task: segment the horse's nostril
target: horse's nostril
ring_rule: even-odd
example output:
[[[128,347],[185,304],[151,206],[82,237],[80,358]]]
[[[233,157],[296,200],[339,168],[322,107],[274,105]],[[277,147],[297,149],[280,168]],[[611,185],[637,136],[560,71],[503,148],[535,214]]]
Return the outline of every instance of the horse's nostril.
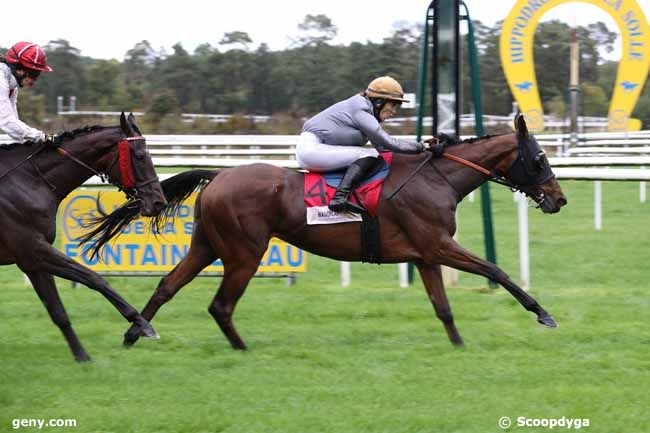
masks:
[[[561,207],[565,206],[567,203],[567,202],[566,198],[559,198],[557,201],[558,206]]]
[[[160,212],[166,205],[167,203],[163,201],[155,201],[153,206],[156,213]]]

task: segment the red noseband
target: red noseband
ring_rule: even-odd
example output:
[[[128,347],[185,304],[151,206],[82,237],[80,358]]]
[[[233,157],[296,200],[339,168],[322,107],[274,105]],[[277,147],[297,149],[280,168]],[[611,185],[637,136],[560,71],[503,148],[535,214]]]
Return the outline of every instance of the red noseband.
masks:
[[[133,170],[129,141],[125,139],[119,142],[118,144],[119,166],[122,185],[125,189],[130,189],[135,187],[135,176]]]

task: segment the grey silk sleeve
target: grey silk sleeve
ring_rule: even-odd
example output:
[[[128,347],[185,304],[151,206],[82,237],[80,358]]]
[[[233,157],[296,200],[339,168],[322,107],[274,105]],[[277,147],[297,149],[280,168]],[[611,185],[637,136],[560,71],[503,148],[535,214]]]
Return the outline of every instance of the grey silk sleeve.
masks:
[[[355,117],[361,131],[368,137],[370,141],[377,150],[382,151],[390,150],[399,153],[418,153],[422,152],[424,147],[422,143],[398,139],[391,136],[384,130],[376,119],[369,113],[365,111],[360,111]]]

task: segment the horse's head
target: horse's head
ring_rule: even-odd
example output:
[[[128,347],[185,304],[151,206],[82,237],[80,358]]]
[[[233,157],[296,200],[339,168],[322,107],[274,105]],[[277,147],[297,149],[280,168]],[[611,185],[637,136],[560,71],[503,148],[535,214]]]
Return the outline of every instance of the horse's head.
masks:
[[[534,136],[529,134],[523,115],[518,115],[515,120],[518,151],[512,163],[504,176],[521,191],[537,203],[544,213],[554,213],[559,212],[560,208],[568,203],[557,181],[544,152],[540,147]]]
[[[108,178],[109,182],[125,192],[129,200],[129,205],[137,208],[143,216],[156,216],[167,204],[164,194],[160,185],[150,156],[146,149],[146,143],[137,126],[132,113],[128,118],[122,112],[119,127],[89,127],[61,134],[62,143],[57,149],[58,153],[73,161],[82,168],[86,176],[88,171],[102,178]]]
[[[147,151],[145,139],[139,131],[132,112],[128,117],[122,112],[120,119],[120,126],[123,136],[116,147],[116,155],[107,170],[107,174],[110,180],[126,193],[127,197],[139,205],[140,213],[144,216],[155,216],[164,208],[167,203],[156,174],[154,166],[150,155]]]

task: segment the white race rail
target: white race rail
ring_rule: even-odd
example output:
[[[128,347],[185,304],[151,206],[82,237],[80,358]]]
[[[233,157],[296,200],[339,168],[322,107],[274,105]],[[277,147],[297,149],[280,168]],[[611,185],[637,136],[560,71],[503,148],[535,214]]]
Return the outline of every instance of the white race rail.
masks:
[[[300,168],[294,158],[294,151],[298,135],[147,135],[147,144],[156,167],[201,168],[223,168],[255,163],[264,163],[292,169]],[[568,151],[566,155],[590,155],[586,156],[570,156],[549,158],[558,179],[594,181],[595,210],[594,223],[597,230],[602,226],[602,195],[600,181],[641,181],[640,202],[646,202],[646,182],[650,180],[650,170],[645,170],[642,166],[650,166],[650,130],[631,133],[588,133],[578,135],[578,145]],[[523,286],[528,288],[530,272],[529,267],[527,217],[527,200],[518,199],[520,232],[520,272]],[[535,135],[541,145],[563,149],[570,138],[569,134]],[[342,284],[350,283],[350,264],[342,261]],[[399,266],[399,279],[401,287],[406,284],[406,266]],[[84,185],[93,186],[102,185],[100,180],[93,177]],[[0,144],[11,142],[7,136],[0,135]],[[161,181],[174,174],[160,174]],[[604,154],[629,155],[636,156],[600,156]],[[414,140],[416,136],[401,136],[401,138]],[[629,168],[610,168],[616,166]]]

